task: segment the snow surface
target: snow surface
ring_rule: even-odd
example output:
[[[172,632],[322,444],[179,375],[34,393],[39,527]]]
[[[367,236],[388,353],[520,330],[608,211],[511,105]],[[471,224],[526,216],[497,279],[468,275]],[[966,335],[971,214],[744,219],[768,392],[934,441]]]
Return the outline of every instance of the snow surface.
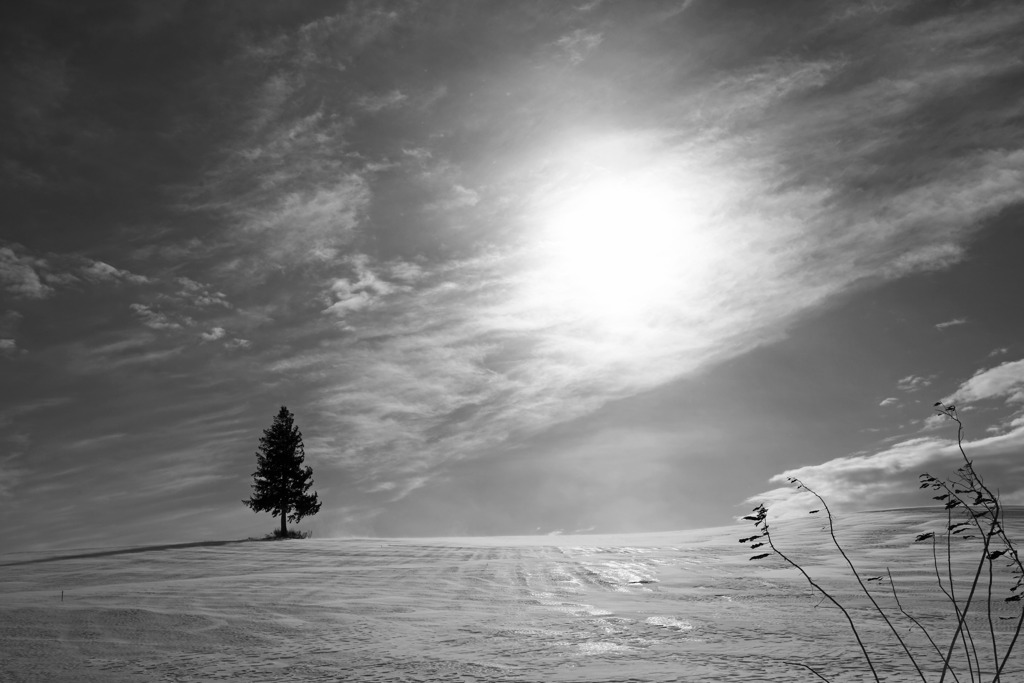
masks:
[[[785,661],[809,663],[836,681],[870,680],[841,614],[811,594],[801,577],[776,559],[750,562],[751,552],[736,539],[755,532],[745,527],[637,535],[411,539],[337,539],[276,542],[234,542],[65,552],[58,556],[21,553],[0,556],[0,680],[5,681],[607,681],[813,681],[814,675]],[[866,577],[891,567],[903,602],[947,638],[949,605],[935,587],[930,545],[911,545],[914,536],[937,520],[933,513],[906,511],[850,515],[842,520],[838,532]],[[859,608],[864,604],[815,521],[780,525],[780,539],[848,604]],[[858,612],[884,681],[917,681],[882,623]],[[999,595],[994,620],[1004,639],[1017,608]],[[970,623],[979,642],[990,638],[983,608]],[[1024,661],[1016,655],[1003,680],[1024,680]],[[887,584],[876,590],[885,605],[893,605]],[[908,639],[919,649],[927,643],[911,632]],[[923,659],[934,664],[937,657],[922,650]],[[965,572],[968,557],[956,561]]]

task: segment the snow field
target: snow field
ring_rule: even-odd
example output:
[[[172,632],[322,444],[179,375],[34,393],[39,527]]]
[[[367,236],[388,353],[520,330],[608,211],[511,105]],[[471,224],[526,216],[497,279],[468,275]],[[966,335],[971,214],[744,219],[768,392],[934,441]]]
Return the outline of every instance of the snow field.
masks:
[[[750,533],[746,527],[642,535],[471,539],[329,539],[270,543],[248,542],[74,554],[80,557],[0,556],[0,680],[7,681],[584,681],[811,681],[810,673],[782,662],[803,661],[827,671],[836,681],[864,681],[864,669],[840,613],[813,596],[797,574],[777,561],[749,562],[750,552],[735,539]],[[948,625],[947,608],[935,587],[930,547],[908,545],[916,530],[927,524],[922,514],[872,513],[851,516],[840,529],[864,574],[891,566],[903,601],[916,616]],[[866,607],[819,535],[795,525],[803,562],[861,615]],[[862,631],[888,680],[913,680],[885,626],[868,618]],[[983,610],[970,622],[976,633],[988,636]],[[1000,600],[997,617],[1017,613]],[[1018,656],[1010,667],[1017,677],[1023,668]],[[999,630],[1010,628],[1011,620],[997,620]]]

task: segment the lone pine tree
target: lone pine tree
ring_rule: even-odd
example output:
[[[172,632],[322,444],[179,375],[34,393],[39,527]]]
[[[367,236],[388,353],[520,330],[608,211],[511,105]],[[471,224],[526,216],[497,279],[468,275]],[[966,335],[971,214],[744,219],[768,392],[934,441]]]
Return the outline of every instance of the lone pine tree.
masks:
[[[308,466],[303,467],[304,449],[301,432],[294,424],[294,415],[283,405],[269,428],[264,430],[259,442],[259,450],[256,454],[258,463],[257,471],[253,473],[254,482],[252,496],[242,502],[256,512],[266,511],[281,517],[280,537],[287,537],[286,519],[298,523],[303,517],[315,515],[320,510],[321,504],[315,491],[311,496],[308,491],[312,485],[312,469]]]

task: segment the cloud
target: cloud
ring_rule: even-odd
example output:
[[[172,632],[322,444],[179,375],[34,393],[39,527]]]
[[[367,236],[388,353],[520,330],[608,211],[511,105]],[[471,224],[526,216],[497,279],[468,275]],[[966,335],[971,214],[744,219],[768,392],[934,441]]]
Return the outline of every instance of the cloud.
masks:
[[[739,125],[748,120],[768,114],[771,109],[788,98],[820,88],[841,74],[850,65],[846,59],[822,59],[804,60],[792,58],[777,58],[723,77],[703,96],[705,100],[728,102],[730,106],[714,112],[718,118],[717,125]]]
[[[124,438],[127,434],[123,432],[116,432],[93,437],[84,438],[68,443],[66,447],[70,449],[88,449],[109,444],[110,443]]]
[[[295,38],[298,44],[302,63],[307,64],[320,64],[339,65],[338,49],[357,53],[367,48],[387,35],[402,16],[396,11],[353,4],[341,13],[322,18],[302,26],[297,33]]]
[[[370,191],[366,181],[356,174],[348,174],[333,184],[309,190],[301,190],[285,193],[258,211],[249,211],[244,228],[267,233],[276,241],[274,248],[281,251],[296,252],[298,248],[291,248],[285,245],[298,241],[300,247],[308,249],[320,240],[343,244],[349,241],[362,213],[369,201]]]
[[[136,284],[143,284],[151,282],[149,278],[120,269],[101,261],[92,261],[90,264],[82,268],[80,273],[88,279],[95,281],[124,281]]]
[[[0,410],[0,426],[5,426],[11,423],[11,421],[21,416],[65,405],[74,401],[71,397],[64,396],[51,397],[27,401],[10,408]]]
[[[7,503],[10,498],[16,500],[17,494],[23,490],[23,481],[33,473],[26,457],[31,451],[33,440],[26,423],[31,414],[68,403],[70,399],[63,397],[50,397],[41,399],[23,401],[12,407],[0,410],[0,473],[0,505]]]
[[[320,260],[351,242],[372,198],[369,182],[355,169],[356,163],[343,157],[342,127],[315,114],[297,122],[255,134],[242,150],[211,173],[210,181],[202,191],[209,196],[193,203],[194,208],[224,212],[232,221],[236,230],[233,241],[237,247],[249,246],[249,250],[233,256],[254,264],[249,271],[253,275],[267,270],[258,264],[269,259],[284,265]]]
[[[960,385],[952,395],[944,399],[944,403],[961,403],[996,398],[1003,398],[1009,403],[1024,403],[1024,359],[1005,362],[995,367],[978,371],[968,380]]]
[[[658,256],[679,266],[660,275],[659,287],[641,300],[624,299],[619,317],[609,315],[609,305],[581,306],[565,288],[564,268],[533,247],[544,233],[527,235],[537,241],[497,248],[478,257],[425,266],[412,292],[392,292],[383,264],[364,262],[373,279],[358,274],[336,280],[331,311],[343,317],[360,314],[359,324],[348,328],[354,335],[335,350],[287,358],[288,369],[326,384],[317,403],[323,412],[341,416],[338,431],[351,435],[360,448],[339,447],[336,457],[361,461],[369,476],[408,477],[395,491],[400,496],[441,462],[497,449],[511,433],[522,437],[585,414],[610,401],[633,395],[781,337],[791,322],[848,289],[947,264],[945,258],[928,258],[930,247],[963,236],[993,208],[981,201],[959,203],[956,216],[943,216],[944,206],[899,196],[887,206],[894,212],[884,230],[871,205],[849,205],[837,189],[811,184],[780,187],[773,177],[776,167],[753,154],[733,165],[729,142],[679,146],[663,134],[631,131],[608,137],[568,139],[545,150],[546,166],[523,223],[542,229],[549,209],[611,168],[619,185],[652,183],[662,200],[688,217],[686,250]],[[928,216],[942,217],[949,233],[922,231]],[[903,391],[923,388],[931,377],[904,377]],[[918,259],[906,259],[908,240],[917,242]],[[606,275],[612,296],[621,281]],[[1016,192],[1007,185],[1001,206]],[[845,227],[840,235],[831,224],[833,218]],[[371,463],[383,451],[394,456]]]
[[[232,339],[227,341],[224,345],[228,350],[246,349],[251,347],[251,341],[249,340],[237,338]]]
[[[962,462],[963,456],[955,439],[920,435],[876,452],[851,455],[783,472],[772,477],[770,481],[783,484],[790,477],[797,477],[832,503],[862,509],[915,505],[914,498],[918,483],[910,474],[929,472],[935,476],[953,472]],[[1024,445],[1024,412],[1019,410],[984,430],[988,437],[964,441],[963,449],[990,481],[1013,481],[1011,477],[1001,474],[1015,468],[1015,461]],[[947,404],[1002,398],[1013,406],[1024,402],[1024,359],[980,370],[942,402]],[[764,492],[748,500],[771,502],[780,514],[789,515],[804,508],[805,501],[793,490],[784,487]],[[952,421],[945,414],[935,414],[924,420],[922,433],[927,434],[943,428],[956,430]],[[1014,500],[1024,495],[1024,491],[1003,491]],[[880,405],[887,405],[897,399],[887,399]]]
[[[583,29],[577,29],[557,39],[555,44],[574,66],[583,62],[589,54],[603,42],[603,34],[599,32],[589,32]]]
[[[935,323],[935,328],[941,330],[948,329],[946,328],[962,325],[967,323],[967,318],[956,318],[936,324]]]
[[[369,257],[363,254],[357,254],[346,259],[355,272],[355,278],[336,278],[330,288],[333,301],[324,312],[332,313],[342,317],[352,312],[364,310],[378,305],[388,295],[407,288],[394,284],[380,278],[369,266]]]
[[[360,97],[357,101],[357,105],[368,112],[375,113],[385,109],[396,108],[405,102],[409,99],[407,95],[396,89],[384,94],[378,95],[367,95]]]
[[[11,444],[7,443],[4,454],[0,456],[0,503],[5,503],[9,500],[14,500],[23,479],[31,473],[30,469],[21,462],[21,452],[12,452],[8,450]]]
[[[180,287],[174,298],[179,301],[195,307],[208,307],[215,306],[231,308],[231,304],[227,301],[226,296],[223,292],[212,290],[209,286],[186,277],[179,277],[175,280]]]
[[[55,172],[54,154],[49,143],[62,127],[61,111],[70,94],[68,65],[69,55],[47,44],[31,30],[21,30],[17,19],[10,17],[4,32],[5,43],[10,46],[0,67],[0,82],[4,82],[5,106],[0,118],[2,129],[0,136],[0,184],[46,188]]]
[[[989,353],[989,357],[992,357],[1002,355],[1009,353],[1009,347],[1000,347],[995,349]]]
[[[882,407],[886,407],[899,404],[899,400],[893,397],[889,397],[882,400],[878,405]]]
[[[423,147],[403,147],[401,151],[403,155],[420,162],[424,162],[433,158],[433,154],[430,150]]]
[[[454,184],[447,196],[429,203],[424,207],[428,210],[446,212],[452,211],[457,209],[476,206],[481,200],[480,194],[476,191],[458,184]]]
[[[316,403],[321,413],[335,415],[345,442],[333,450],[334,456],[362,461],[369,477],[388,476],[398,497],[424,481],[423,471],[446,460],[497,447],[510,433],[527,434],[588,412],[614,397],[626,396],[702,364],[712,351],[703,346],[684,356],[677,355],[676,340],[661,340],[656,333],[636,341],[650,352],[650,356],[634,354],[601,331],[579,326],[579,320],[559,321],[561,311],[543,313],[504,298],[516,280],[494,279],[494,270],[504,268],[506,257],[494,255],[423,272],[416,292],[381,293],[368,277],[345,278],[341,288],[344,314],[359,310],[361,316],[342,343],[302,354],[291,353],[272,365],[272,370],[324,384]],[[362,262],[363,271],[377,272],[383,268]],[[356,284],[362,280],[365,286],[359,298]]]
[[[54,290],[41,281],[37,268],[46,265],[44,261],[25,255],[18,255],[10,247],[0,247],[0,283],[6,292],[15,296],[31,299],[43,299],[52,294]]]
[[[1004,50],[1018,11],[1003,7],[989,15],[962,13],[955,20],[904,22],[879,33],[831,25],[808,38],[838,40],[827,55],[756,59],[741,51],[734,60],[678,89],[677,73],[638,48],[617,64],[616,79],[630,83],[630,113],[614,108],[606,85],[593,85],[585,68],[567,69],[619,46],[600,32],[556,27],[558,39],[537,56],[564,68],[538,69],[536,61],[503,63],[494,81],[453,74],[437,112],[416,110],[418,120],[384,138],[361,124],[368,109],[416,105],[415,84],[379,65],[384,94],[339,97],[323,84],[354,65],[352,53],[386,39],[401,13],[341,13],[268,40],[254,61],[258,93],[242,102],[237,137],[225,144],[190,206],[219,215],[230,225],[231,259],[219,271],[236,284],[269,274],[317,283],[328,315],[259,346],[253,354],[271,373],[301,381],[337,437],[328,457],[366,465],[367,478],[391,482],[396,496],[422,484],[445,461],[501,451],[511,437],[521,438],[783,337],[794,322],[842,294],[921,271],[945,268],[963,258],[964,246],[986,221],[1020,200],[1024,154],[996,131],[1014,126],[1022,110],[1016,94],[1001,81],[1020,67]],[[628,287],[646,274],[624,275],[627,248],[609,258],[598,297],[585,303],[565,286],[565,265],[543,251],[552,210],[595,186],[642,188],[671,209],[684,243],[652,260],[673,263],[641,297]],[[473,214],[472,225],[457,236],[451,228],[460,210]],[[633,248],[640,232],[623,221],[621,245]],[[956,96],[971,91],[990,106],[965,107]],[[907,376],[900,390],[922,389],[931,378]],[[451,113],[464,113],[457,121],[468,135],[452,134]],[[423,208],[441,213],[438,227],[423,219]],[[943,113],[950,126],[918,124]]]
[[[10,293],[29,299],[44,299],[54,294],[59,287],[79,285],[83,282],[145,284],[153,282],[148,277],[117,268],[107,263],[74,254],[49,253],[44,256],[36,256],[19,246],[17,251],[9,247],[0,247],[0,284]]]
[[[909,392],[915,392],[923,388],[930,386],[935,378],[934,374],[926,377],[913,375],[909,375],[898,380],[897,387],[900,391]]]
[[[418,264],[406,261],[396,260],[384,265],[391,278],[398,280],[404,283],[412,283],[421,279],[424,275],[424,269]]]
[[[118,342],[93,346],[87,343],[77,343],[70,348],[71,359],[68,363],[68,369],[76,373],[95,374],[93,373],[108,374],[123,368],[133,368],[140,365],[149,365],[167,361],[180,355],[187,347],[181,346],[165,348],[156,348],[157,341],[151,333],[147,332],[138,335],[134,335]]]
[[[210,331],[201,333],[200,337],[205,342],[215,341],[224,337],[226,333],[225,329],[222,327],[213,327]]]
[[[771,478],[772,482],[785,483],[788,477],[796,477],[823,496],[833,508],[873,509],[919,505],[929,501],[921,499],[917,476],[926,472],[938,477],[953,473],[964,461],[955,440],[918,436],[876,453],[838,458],[823,463],[786,471]],[[1007,431],[980,439],[964,442],[964,449],[981,473],[990,481],[1009,481],[1001,473],[1014,467],[1013,460],[1024,444],[1024,421],[1018,421]],[[764,492],[750,498],[748,502],[769,501],[782,513],[790,514],[803,506],[799,493],[785,487]],[[1019,495],[1019,491],[1001,491],[1003,497]]]
[[[154,310],[149,306],[141,303],[132,303],[129,307],[139,318],[146,327],[157,330],[175,330],[180,329],[185,325],[189,325],[193,324],[192,319],[185,316],[174,316]]]
[[[329,262],[352,242],[372,199],[370,180],[377,170],[391,165],[353,150],[347,133],[364,118],[360,113],[378,113],[417,102],[403,87],[353,98],[345,81],[336,79],[356,56],[383,43],[403,14],[357,4],[292,30],[245,44],[236,62],[226,67],[223,77],[248,82],[256,94],[240,103],[238,134],[222,143],[218,162],[211,165],[202,182],[182,191],[182,204],[196,211],[214,211],[226,217],[235,230],[225,238],[235,248],[230,260],[222,264],[221,273],[253,281],[267,276],[269,261],[275,270],[305,263]],[[427,106],[439,96],[430,88],[420,105]]]
[[[16,342],[14,339],[6,338],[0,338],[0,352],[14,352],[17,348]]]

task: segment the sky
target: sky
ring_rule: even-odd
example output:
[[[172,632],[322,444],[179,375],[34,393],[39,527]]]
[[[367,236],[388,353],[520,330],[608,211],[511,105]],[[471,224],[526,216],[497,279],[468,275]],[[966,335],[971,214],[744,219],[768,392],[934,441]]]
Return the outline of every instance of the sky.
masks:
[[[924,505],[918,474],[944,475],[959,466],[955,425],[932,412],[939,399],[956,404],[966,427],[965,447],[1006,502],[1024,504],[1024,320],[1021,314],[1024,243],[1024,5],[1016,2],[477,1],[473,2],[163,2],[7,2],[0,12],[0,198],[0,549],[13,551],[243,538],[271,532],[276,520],[246,508],[259,438],[282,404],[294,412],[323,509],[299,525],[318,537],[610,533],[707,527],[730,523],[762,500],[781,512],[796,506],[784,478],[798,475],[840,511]]]

